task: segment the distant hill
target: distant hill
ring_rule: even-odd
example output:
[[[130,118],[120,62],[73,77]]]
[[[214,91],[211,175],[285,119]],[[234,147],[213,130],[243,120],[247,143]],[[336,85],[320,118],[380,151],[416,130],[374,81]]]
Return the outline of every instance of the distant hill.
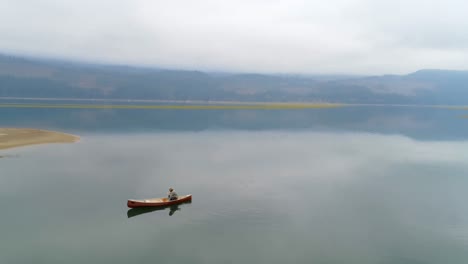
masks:
[[[138,99],[171,100],[229,101],[322,102],[405,104],[468,104],[468,71],[432,70],[421,70],[407,75],[359,76],[344,76],[322,75],[310,76],[210,73],[195,71],[173,70],[107,65],[84,64],[71,62],[25,58],[4,55],[0,55],[0,97],[76,98],[97,99]]]

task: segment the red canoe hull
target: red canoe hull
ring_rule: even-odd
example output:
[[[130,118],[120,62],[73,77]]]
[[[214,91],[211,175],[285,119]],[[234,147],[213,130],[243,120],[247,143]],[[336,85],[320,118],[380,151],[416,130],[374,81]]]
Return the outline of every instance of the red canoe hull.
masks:
[[[179,204],[193,200],[192,199],[192,195],[184,195],[186,196],[181,196],[176,200],[170,201],[166,198],[161,198],[142,200],[134,200],[130,199],[127,201],[127,205],[129,208],[146,207],[163,207],[172,205]]]

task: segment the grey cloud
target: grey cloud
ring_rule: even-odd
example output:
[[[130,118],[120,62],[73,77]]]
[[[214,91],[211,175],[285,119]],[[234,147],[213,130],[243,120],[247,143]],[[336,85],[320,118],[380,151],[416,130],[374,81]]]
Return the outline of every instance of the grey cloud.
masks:
[[[468,36],[465,29],[468,28],[468,20],[466,20],[466,2],[455,0],[441,1],[437,0],[423,1],[371,1],[367,0],[362,2],[358,10],[354,9],[356,17],[362,24],[367,24],[372,33],[385,35],[389,45],[396,45],[404,47],[436,49],[468,49]]]
[[[48,0],[34,1],[0,0],[0,51],[67,58],[90,61],[208,70],[223,70],[261,72],[326,73],[357,73],[361,74],[404,73],[424,68],[451,68],[466,69],[468,39],[465,33],[468,24],[463,13],[468,4],[458,1],[402,1],[336,0],[324,2],[295,0],[291,1],[239,1],[223,2],[211,0],[193,1],[120,1],[58,1]]]

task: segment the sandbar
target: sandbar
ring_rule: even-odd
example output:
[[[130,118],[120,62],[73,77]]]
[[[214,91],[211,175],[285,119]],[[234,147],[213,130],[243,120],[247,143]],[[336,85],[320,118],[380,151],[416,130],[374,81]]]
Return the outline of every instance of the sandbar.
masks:
[[[139,109],[170,110],[283,110],[306,109],[335,108],[345,106],[344,104],[328,103],[255,103],[233,104],[192,104],[170,105],[122,105],[118,104],[110,105],[84,104],[32,104],[10,103],[0,103],[0,108],[46,108],[69,109]]]
[[[24,146],[40,144],[53,143],[71,143],[79,141],[79,137],[74,135],[53,131],[43,130],[39,129],[23,128],[0,128],[0,149],[7,149]]]

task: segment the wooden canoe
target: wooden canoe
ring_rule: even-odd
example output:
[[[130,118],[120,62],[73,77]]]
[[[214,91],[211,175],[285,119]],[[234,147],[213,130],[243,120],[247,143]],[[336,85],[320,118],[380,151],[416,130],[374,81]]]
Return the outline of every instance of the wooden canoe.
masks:
[[[178,196],[180,197],[176,200],[169,201],[168,198],[157,198],[141,200],[136,200],[130,199],[127,201],[127,205],[129,208],[144,207],[163,207],[172,205],[179,204],[193,200],[192,199],[192,195],[190,194],[191,195]]]

